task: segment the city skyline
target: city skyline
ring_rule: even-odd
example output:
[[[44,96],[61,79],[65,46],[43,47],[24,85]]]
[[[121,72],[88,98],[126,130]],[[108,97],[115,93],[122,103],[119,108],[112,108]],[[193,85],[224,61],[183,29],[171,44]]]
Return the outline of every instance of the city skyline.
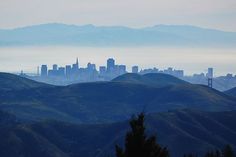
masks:
[[[66,76],[66,68],[70,67],[68,68],[75,69],[85,69],[89,67],[90,66],[92,66],[95,71],[100,72],[101,68],[104,68],[109,71],[107,68],[108,66],[108,60],[114,60],[113,66],[114,66],[116,62],[114,57],[110,57],[108,58],[106,63],[104,64],[97,65],[96,63],[88,62],[84,65],[80,65],[79,58],[80,57],[76,57],[76,63],[74,64],[66,64],[62,65],[57,63],[46,64],[38,65],[33,72],[26,72],[26,74],[37,75],[41,75],[42,71],[42,66],[45,67],[45,65],[47,70],[47,74],[52,70],[59,70],[60,68],[64,68],[65,74]],[[209,67],[205,69],[204,69],[200,72],[190,73],[192,74],[186,74],[184,69],[176,69],[175,67],[171,66],[167,66],[164,68],[159,68],[158,66],[150,67],[144,67],[144,68],[137,64],[133,64],[131,67],[121,63],[122,64],[117,64],[117,66],[122,66],[126,67],[124,68],[126,73],[134,73],[133,71],[137,71],[136,73],[141,73],[146,71],[157,70],[157,72],[159,72],[163,73],[169,69],[179,71],[183,71],[183,76],[189,76],[200,75],[204,74],[204,76],[207,76],[208,71],[209,73],[209,68],[214,69],[216,69],[213,67]],[[212,75],[211,75],[213,78],[213,72],[215,77],[217,77],[229,75],[236,76],[236,73],[233,73],[225,72],[225,75],[215,75],[216,74],[212,71]],[[25,71],[26,70],[22,69],[18,72],[13,72],[16,73],[25,73]]]
[[[58,74],[49,74],[53,72],[62,72],[58,75],[61,76],[67,76],[68,70],[69,72],[73,71],[76,72],[76,70],[83,69],[88,69],[89,71],[93,71],[93,70],[101,74],[105,72],[106,73],[111,73],[117,71],[115,70],[122,71],[116,75],[121,75],[125,73],[139,73],[143,74],[152,72],[157,73],[155,72],[170,74],[177,77],[189,76],[191,75],[185,75],[184,70],[185,69],[176,69],[173,67],[168,67],[165,69],[160,69],[157,67],[142,68],[140,68],[137,64],[132,66],[131,70],[127,70],[127,66],[124,64],[116,64],[116,60],[115,59],[111,57],[107,59],[106,65],[97,65],[90,62],[87,63],[87,67],[83,67],[79,65],[79,59],[77,56],[75,64],[68,64],[64,66],[61,66],[57,64],[56,63],[52,64],[51,69],[50,68],[47,64],[43,64],[37,68],[37,75],[41,76],[41,77],[57,75]],[[213,67],[209,67],[207,71],[208,72],[194,73],[190,76],[202,75],[206,77],[211,78],[215,77],[214,74],[214,69]],[[229,74],[232,75],[233,77],[233,74]]]
[[[157,67],[142,69],[141,70],[137,64],[131,67],[131,71],[127,70],[127,66],[124,64],[118,64],[114,58],[107,58],[106,63],[102,65],[98,66],[95,64],[90,62],[89,61],[85,67],[81,66],[78,58],[76,58],[74,63],[63,66],[59,65],[55,63],[51,66],[44,64],[37,68],[37,74],[31,75],[25,73],[21,70],[20,76],[28,78],[37,81],[55,85],[67,85],[85,82],[110,81],[120,76],[128,73],[139,74],[140,76],[152,73],[166,74],[171,75],[182,80],[195,84],[200,84],[209,86],[210,88],[214,88],[218,90],[222,91],[226,90],[235,85],[236,81],[236,75],[228,73],[228,74],[220,76],[215,76],[214,68],[210,67],[207,70],[207,72],[195,73],[192,75],[185,75],[185,71],[182,69],[177,69],[173,67],[169,67],[167,68],[161,69]],[[136,77],[138,75],[132,75]]]

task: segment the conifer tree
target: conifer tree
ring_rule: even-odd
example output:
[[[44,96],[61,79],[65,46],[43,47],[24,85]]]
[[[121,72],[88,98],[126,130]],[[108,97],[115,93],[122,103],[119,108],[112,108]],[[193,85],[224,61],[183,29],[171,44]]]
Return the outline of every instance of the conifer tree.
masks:
[[[142,113],[137,117],[135,117],[131,119],[130,123],[131,131],[129,131],[126,135],[125,148],[124,150],[118,146],[116,146],[116,156],[119,157],[169,157],[169,153],[166,147],[162,147],[158,144],[156,142],[156,137],[154,136],[147,138],[145,134],[144,117],[145,117],[143,113]]]
[[[223,157],[234,157],[234,153],[230,145],[226,145],[224,149],[222,151]]]

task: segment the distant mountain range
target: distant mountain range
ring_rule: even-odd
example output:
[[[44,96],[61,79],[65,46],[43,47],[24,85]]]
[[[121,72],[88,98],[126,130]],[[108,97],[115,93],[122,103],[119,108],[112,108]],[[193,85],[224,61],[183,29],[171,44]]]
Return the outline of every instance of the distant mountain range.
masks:
[[[148,74],[144,75],[130,74],[126,74],[108,82],[103,82],[83,83],[66,86],[54,86],[40,83],[11,74],[0,73],[0,108],[15,115],[19,119],[26,121],[37,121],[45,119],[54,119],[64,121],[78,123],[100,123],[115,122],[127,119],[133,114],[144,111],[148,113],[152,113],[184,108],[196,109],[206,111],[226,111],[236,109],[236,98],[225,94],[216,90],[200,85],[194,85],[181,80],[175,77],[164,74]]]
[[[95,124],[85,125],[54,121],[44,121],[31,124],[24,124],[17,122],[17,119],[6,113],[0,111],[0,157],[14,157],[18,156],[31,157],[95,157],[114,156],[114,148],[116,144],[123,145],[125,133],[129,130],[128,121],[124,121],[110,124]],[[220,112],[206,112],[190,110],[180,110],[178,111],[171,111],[163,113],[148,115],[145,120],[148,135],[156,135],[158,143],[164,146],[167,146],[172,157],[178,157],[183,156],[184,153],[192,153],[203,156],[207,150],[221,149],[225,144],[230,144],[235,151],[236,149],[236,127],[235,123],[236,119],[236,111]]]
[[[139,28],[140,29],[131,28],[120,26],[103,26],[85,25],[81,26],[60,24],[58,23],[54,23],[50,24],[45,24],[25,27],[13,29],[0,29],[0,46],[23,46],[27,45],[31,46],[33,45],[37,46],[48,45],[61,45],[84,46],[149,46],[190,47],[194,46],[199,47],[236,47],[236,32],[227,32],[218,30],[210,29],[206,29],[198,27],[185,25],[159,25],[151,27]]]

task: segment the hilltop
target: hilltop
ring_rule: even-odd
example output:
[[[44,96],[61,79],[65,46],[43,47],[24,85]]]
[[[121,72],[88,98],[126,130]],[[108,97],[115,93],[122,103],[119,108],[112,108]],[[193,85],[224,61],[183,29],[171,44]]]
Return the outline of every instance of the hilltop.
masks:
[[[190,84],[186,82],[173,76],[167,74],[157,73],[150,73],[142,75],[132,73],[128,73],[123,75],[121,75],[111,81],[116,82],[120,82],[133,83],[147,85],[154,87],[162,87],[172,85],[185,85]]]
[[[127,81],[118,81],[102,82],[82,83],[65,86],[50,86],[43,84],[37,87],[19,89],[6,91],[0,90],[0,105],[1,109],[10,112],[20,119],[28,121],[37,121],[45,119],[54,119],[76,123],[100,123],[115,122],[127,119],[133,114],[143,111],[148,113],[168,111],[174,109],[182,109],[186,108],[197,109],[207,111],[226,111],[236,109],[235,102],[236,102],[235,98],[213,89],[206,87],[208,86],[195,85],[187,83],[171,76],[156,74],[150,74],[141,76],[141,81],[135,83]],[[22,80],[27,84],[33,83],[32,81],[18,76],[13,76]],[[17,81],[8,84],[9,88],[13,89],[18,86]],[[7,79],[1,78],[2,84],[6,84],[3,82],[12,82]],[[120,80],[119,78],[126,78],[130,75],[125,75],[114,80]]]
[[[29,89],[41,87],[49,87],[53,85],[50,85],[38,82],[16,75],[8,73],[4,73],[0,72],[0,89],[1,91],[18,90]]]

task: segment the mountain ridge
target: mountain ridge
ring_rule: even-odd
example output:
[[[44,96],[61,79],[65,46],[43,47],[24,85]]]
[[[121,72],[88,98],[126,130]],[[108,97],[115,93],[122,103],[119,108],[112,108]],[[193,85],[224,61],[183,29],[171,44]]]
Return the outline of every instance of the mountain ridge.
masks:
[[[62,24],[60,23],[52,23],[48,24],[35,25],[31,26],[12,29],[0,29],[0,46],[4,46],[37,45],[57,45],[92,46],[181,46],[207,46],[205,47],[212,46],[234,47],[236,42],[236,32],[230,32],[222,31],[214,29],[210,29],[193,26],[183,25],[161,25],[150,27],[137,28],[133,28],[122,26],[105,26],[83,25],[82,26]]]

